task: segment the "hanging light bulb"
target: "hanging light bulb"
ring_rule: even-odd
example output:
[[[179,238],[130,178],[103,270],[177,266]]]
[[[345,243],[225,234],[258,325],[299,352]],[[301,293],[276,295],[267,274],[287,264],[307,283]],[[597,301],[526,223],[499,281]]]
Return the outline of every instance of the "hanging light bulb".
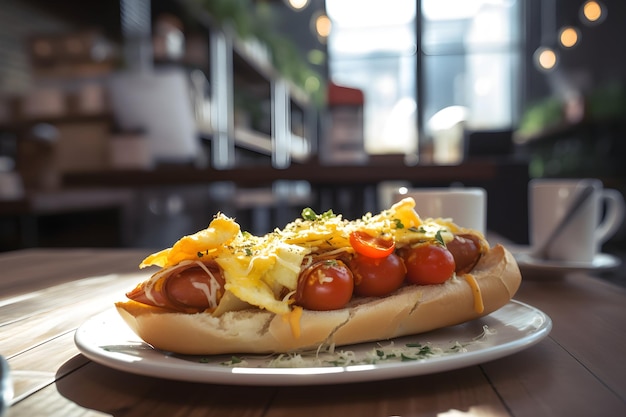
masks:
[[[541,45],[538,47],[533,56],[535,65],[540,71],[550,71],[557,67],[558,61],[558,55],[556,51],[552,46],[555,46],[557,42],[556,19],[556,0],[547,1],[545,0],[541,4]]]
[[[594,0],[589,0],[584,3],[581,7],[580,12],[580,17],[583,22],[589,25],[600,24],[606,17],[607,13],[606,8],[603,4],[598,1]]]
[[[284,0],[287,5],[293,9],[297,11],[301,10],[307,7],[309,3],[309,0]]]
[[[332,27],[332,23],[329,17],[325,13],[319,12],[312,16],[311,20],[312,30],[317,36],[320,42],[324,42],[330,34]]]
[[[539,47],[535,52],[534,57],[534,61],[537,68],[543,71],[550,71],[554,69],[557,65],[558,61],[558,57],[557,53],[554,49],[547,47]]]
[[[571,48],[575,46],[579,43],[580,39],[580,32],[577,28],[569,26],[570,27],[565,27],[561,29],[559,36],[559,41],[562,46],[566,48]]]

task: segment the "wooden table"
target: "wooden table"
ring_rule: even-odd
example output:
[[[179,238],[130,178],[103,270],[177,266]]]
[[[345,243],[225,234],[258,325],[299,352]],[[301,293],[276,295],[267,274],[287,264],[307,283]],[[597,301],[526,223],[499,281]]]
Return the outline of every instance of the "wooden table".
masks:
[[[552,280],[525,280],[515,298],[541,309],[552,318],[554,327],[549,337],[521,352],[481,365],[435,374],[401,379],[340,385],[279,387],[227,386],[174,381],[136,375],[115,370],[90,361],[80,354],[73,341],[74,330],[91,316],[111,308],[111,304],[137,281],[137,264],[147,253],[141,250],[75,249],[33,249],[0,254],[0,352],[10,361],[15,387],[15,399],[6,416],[203,416],[291,417],[378,416],[617,416],[626,414],[626,289],[591,276],[580,274]]]

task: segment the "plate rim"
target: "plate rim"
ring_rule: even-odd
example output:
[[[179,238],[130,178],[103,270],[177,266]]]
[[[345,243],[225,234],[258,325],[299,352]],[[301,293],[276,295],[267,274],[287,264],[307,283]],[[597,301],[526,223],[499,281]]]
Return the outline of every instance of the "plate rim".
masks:
[[[249,386],[274,386],[339,384],[385,380],[438,373],[472,366],[502,358],[526,349],[538,343],[550,334],[553,324],[551,318],[544,312],[526,303],[512,299],[506,305],[486,316],[466,323],[470,323],[496,314],[503,308],[512,304],[519,308],[527,309],[534,313],[535,319],[542,318],[542,324],[533,332],[488,348],[410,362],[388,362],[371,365],[357,365],[325,367],[267,368],[217,366],[203,367],[191,362],[181,367],[181,358],[154,349],[137,337],[132,341],[160,355],[155,367],[155,359],[144,360],[123,360],[100,346],[94,346],[86,342],[82,334],[92,326],[97,326],[96,322],[111,314],[116,313],[113,309],[109,309],[88,319],[76,329],[74,336],[75,345],[82,354],[92,361],[117,370],[138,375],[190,382],[213,384]]]

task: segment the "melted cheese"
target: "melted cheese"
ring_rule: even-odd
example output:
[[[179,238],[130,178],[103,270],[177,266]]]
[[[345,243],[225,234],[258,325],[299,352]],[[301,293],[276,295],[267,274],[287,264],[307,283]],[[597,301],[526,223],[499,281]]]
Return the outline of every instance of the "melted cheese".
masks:
[[[301,334],[300,321],[303,311],[302,307],[294,306],[290,312],[283,315],[283,320],[289,323],[292,332],[293,338],[298,339]]]
[[[480,288],[476,279],[473,275],[469,274],[465,274],[464,277],[467,283],[470,285],[474,299],[474,310],[478,313],[482,313],[484,310],[484,305],[482,295]]]

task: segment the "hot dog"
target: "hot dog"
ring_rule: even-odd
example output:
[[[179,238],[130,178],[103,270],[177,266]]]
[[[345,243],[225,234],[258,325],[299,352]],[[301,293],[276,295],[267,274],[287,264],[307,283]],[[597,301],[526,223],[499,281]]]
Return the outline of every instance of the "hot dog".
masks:
[[[483,234],[458,226],[449,219],[422,219],[414,210],[415,201],[408,197],[376,215],[367,214],[360,219],[348,221],[330,211],[319,215],[306,208],[301,218],[264,236],[254,236],[241,230],[233,219],[218,213],[207,229],[182,238],[171,247],[148,256],[139,267],[158,266],[159,270],[126,294],[127,299],[115,304],[120,315],[139,337],[157,349],[183,354],[260,353],[290,352],[313,349],[326,344],[338,346],[420,333],[468,321],[488,314],[503,306],[514,296],[521,282],[521,274],[513,256],[501,245],[490,247]]]

